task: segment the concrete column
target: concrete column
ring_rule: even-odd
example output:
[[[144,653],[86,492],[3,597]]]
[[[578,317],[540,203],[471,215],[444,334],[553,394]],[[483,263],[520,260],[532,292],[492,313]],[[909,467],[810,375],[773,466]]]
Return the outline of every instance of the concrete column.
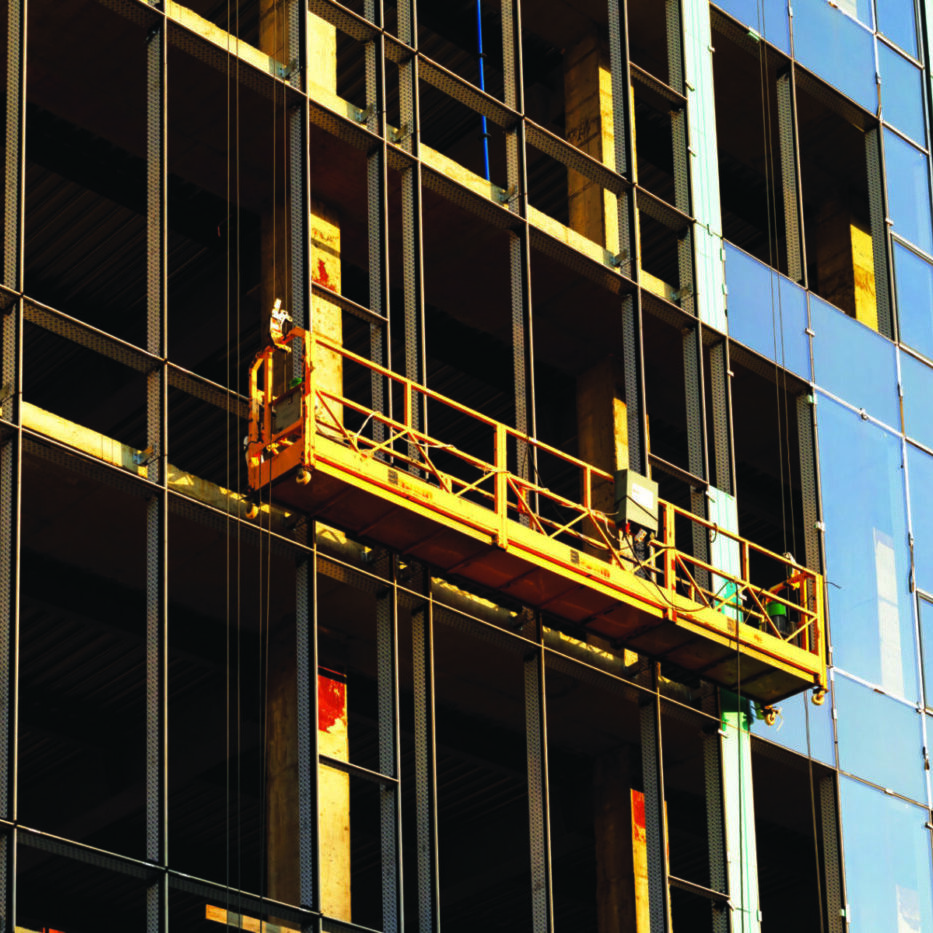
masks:
[[[300,893],[298,837],[298,703],[294,628],[284,624],[273,635],[270,646],[266,720],[267,883],[270,898],[298,904]],[[326,916],[351,921],[351,896],[349,776],[332,768],[319,768],[318,803],[320,874],[320,906]],[[295,315],[288,266],[290,236],[307,235],[307,227],[293,222],[289,207],[301,200],[288,197],[284,183],[277,186],[282,195],[261,220],[261,314],[265,326],[276,298]],[[341,237],[338,213],[322,201],[312,201],[310,223],[311,280],[337,293],[341,291]],[[318,753],[340,761],[348,761],[346,684],[330,676],[318,676]],[[336,92],[336,28],[322,19],[308,13],[308,82]],[[260,0],[260,50],[289,66],[289,3],[295,0]],[[336,304],[312,295],[309,328],[336,343],[342,344],[342,312]],[[342,360],[334,351],[319,350],[314,364],[316,387],[342,396],[343,386]],[[319,404],[317,415],[326,424],[342,420],[341,406],[331,403],[327,411]],[[285,115],[275,123],[287,135]],[[288,139],[284,138],[278,152],[289,152]]]
[[[615,148],[611,75],[608,47],[594,34],[580,41],[565,54],[564,65],[566,139],[587,154],[611,168],[615,169]],[[596,183],[574,171],[568,170],[569,227],[604,247],[611,253],[618,253],[618,209],[616,197]]]
[[[627,749],[600,756],[596,763],[594,775],[594,818],[596,842],[597,892],[597,933],[648,933],[650,920],[648,897],[648,877],[644,801],[644,794],[631,788],[632,778],[631,755]]]
[[[822,297],[851,314],[874,330],[878,330],[878,314],[876,301],[874,256],[871,232],[856,223],[850,213],[841,202],[825,202],[815,220],[811,246],[816,259],[817,282],[813,283]]]
[[[578,455],[582,460],[610,473],[629,467],[627,406],[624,400],[625,387],[623,369],[620,361],[613,357],[605,357],[577,378]],[[600,483],[593,486],[593,504],[596,509],[608,513],[615,511],[614,484]]]
[[[319,770],[319,834],[321,909],[325,915],[350,922],[351,918],[350,776],[332,768],[321,766]],[[346,684],[340,680],[320,674],[318,678],[318,699],[319,711],[318,736],[319,754],[342,761],[349,761]]]

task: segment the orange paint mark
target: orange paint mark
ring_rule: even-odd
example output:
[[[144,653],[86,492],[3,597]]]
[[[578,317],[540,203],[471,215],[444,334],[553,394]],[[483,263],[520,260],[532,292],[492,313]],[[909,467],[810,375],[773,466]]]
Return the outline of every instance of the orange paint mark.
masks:
[[[347,715],[346,700],[346,684],[319,674],[318,681],[319,731],[327,732],[338,722],[346,724]]]
[[[332,290],[335,290],[327,270],[324,260],[319,258],[316,267],[312,272],[312,277],[314,282]]]

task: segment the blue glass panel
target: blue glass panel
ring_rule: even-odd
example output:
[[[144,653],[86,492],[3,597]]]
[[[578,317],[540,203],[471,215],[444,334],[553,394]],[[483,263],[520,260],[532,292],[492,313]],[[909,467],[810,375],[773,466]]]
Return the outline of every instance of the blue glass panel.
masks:
[[[881,83],[882,114],[885,120],[922,145],[925,139],[922,82],[922,71],[911,62],[883,43],[878,42],[878,46]]]
[[[895,241],[893,248],[898,316],[901,340],[933,360],[933,266],[912,251]]]
[[[901,376],[904,395],[904,410],[905,430],[908,436],[933,449],[933,405],[929,404],[933,396],[933,368],[902,351],[901,356]]]
[[[819,394],[817,409],[820,463],[826,539],[827,591],[835,665],[884,688],[887,692],[914,701],[918,698],[912,595],[909,590],[909,555],[904,482],[900,438]]]
[[[787,0],[764,0],[763,9],[760,0],[716,0],[717,6],[746,25],[751,27],[773,44],[790,56],[790,36]]]
[[[914,540],[914,562],[917,587],[933,594],[933,493],[933,457],[911,445],[907,445],[908,480],[910,489],[911,523]]]
[[[928,253],[933,252],[933,227],[930,209],[930,188],[926,155],[886,128],[884,132],[885,157],[889,212],[896,232]]]
[[[863,408],[871,415],[896,428],[900,426],[899,401],[897,391],[896,351],[893,343],[821,299],[811,294],[810,299],[811,321],[813,330],[814,378],[817,384],[858,408]]]
[[[833,684],[837,712],[837,734],[840,768],[922,803],[926,801],[926,787],[920,714],[917,709],[878,693],[841,675],[837,675]]]
[[[902,931],[913,933],[931,933],[933,929],[933,881],[931,877],[930,840],[925,824],[929,818],[929,811],[897,799],[845,776],[840,776],[839,785],[845,859],[846,889],[850,911],[847,917],[853,930],[875,933]]]
[[[807,729],[809,721],[810,742],[809,754],[815,759],[834,767],[834,742],[830,703],[826,702],[821,707],[811,704],[808,693],[791,697],[777,704],[779,714],[774,726],[767,726],[762,719],[755,718],[751,728],[752,733],[804,755],[808,754]]]
[[[871,33],[824,0],[799,0],[794,5],[794,50],[798,61],[874,114],[877,106],[874,59],[874,37]]]
[[[802,288],[726,242],[726,277],[728,292],[728,311],[729,335],[754,350],[775,361],[809,381],[810,377],[809,341],[806,332],[807,324],[806,293]]]
[[[917,58],[917,35],[914,0],[877,0],[878,30],[908,52]]]

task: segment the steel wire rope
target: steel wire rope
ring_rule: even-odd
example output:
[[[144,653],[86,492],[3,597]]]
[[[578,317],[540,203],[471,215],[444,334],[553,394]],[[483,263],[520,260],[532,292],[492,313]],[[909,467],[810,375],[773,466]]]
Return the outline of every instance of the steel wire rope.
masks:
[[[230,853],[231,849],[231,776],[230,765],[232,748],[231,695],[231,673],[232,653],[231,624],[232,613],[231,596],[231,570],[232,562],[230,516],[232,501],[228,498],[225,532],[224,592],[225,608],[224,636],[225,640],[225,737],[224,859],[225,905],[229,914],[231,903]],[[228,229],[232,171],[231,158],[232,110],[231,87],[231,0],[227,0],[225,78],[225,165],[226,171],[225,188]],[[232,271],[228,239],[225,250],[225,322],[226,326],[225,381],[229,393],[233,380],[230,358],[232,339],[231,327],[232,307],[231,280]],[[228,395],[225,422],[225,479],[227,490],[233,488],[231,457],[231,409]]]
[[[234,122],[233,152],[234,156],[233,185],[234,206],[233,279],[235,284],[234,303],[234,377],[239,383],[241,368],[240,352],[241,332],[240,204],[240,64],[239,47],[240,25],[240,4],[237,3],[235,16],[236,36],[236,55],[234,61]],[[236,835],[236,877],[238,890],[243,888],[242,865],[243,831],[242,778],[242,601],[242,523],[238,521],[236,543],[236,640],[236,788],[237,792]],[[242,479],[241,457],[236,457],[236,471],[237,491],[241,489]]]
[[[792,495],[785,496],[784,480],[786,467],[787,483],[791,482],[792,471],[790,445],[790,417],[787,397],[786,353],[781,288],[778,286],[777,323],[780,328],[780,368],[775,358],[775,375],[778,422],[778,435],[781,488],[782,524],[785,554],[787,550],[787,526],[789,509],[792,555],[796,561],[797,547]],[[768,242],[769,264],[774,267],[777,232],[776,186],[774,179],[773,133],[768,88],[767,45],[763,38],[759,40],[759,61],[764,121],[764,139],[766,175],[766,202],[768,213]],[[816,806],[809,718],[809,710],[804,699],[811,819],[814,849],[814,868],[819,908],[819,924],[821,933],[825,933],[823,910],[823,900],[817,832]],[[774,284],[775,275],[772,270],[770,277],[772,312],[773,348],[777,358],[778,330],[775,324]],[[764,27],[765,15],[764,0],[757,0],[760,22]],[[788,219],[785,213],[785,242],[790,234],[787,228]],[[791,92],[790,107],[794,107],[795,103]],[[806,598],[801,588],[801,597]],[[783,435],[781,430],[783,413]],[[791,170],[796,171],[796,163]],[[783,389],[783,409],[781,394]]]

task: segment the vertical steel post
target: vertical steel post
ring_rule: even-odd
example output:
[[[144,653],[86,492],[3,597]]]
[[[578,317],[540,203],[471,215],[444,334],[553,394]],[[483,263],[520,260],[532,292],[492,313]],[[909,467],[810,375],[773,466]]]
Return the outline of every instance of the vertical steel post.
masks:
[[[320,883],[319,879],[317,798],[318,750],[317,586],[318,582],[316,524],[310,519],[297,528],[297,543],[311,548],[300,553],[296,570],[296,659],[298,754],[298,840],[299,864],[298,869],[300,906],[312,910],[319,910]]]
[[[22,397],[22,327],[23,303],[21,297],[0,310],[0,421],[15,429],[15,435],[0,445],[0,667],[3,673],[0,677],[0,817],[10,820],[17,819],[17,691],[20,594],[19,581],[21,526],[22,433],[20,404]],[[27,0],[7,0],[7,67],[5,77],[5,121],[3,227],[3,284],[17,292],[22,286],[24,227],[26,34]],[[5,930],[14,930],[16,918],[16,831],[0,836],[0,919]]]
[[[825,896],[828,923],[826,933],[845,933],[847,922],[845,915],[845,901],[842,885],[837,799],[834,776],[827,775],[819,778],[820,829],[822,844]]]
[[[303,92],[301,101],[290,109],[286,108],[287,155],[286,178],[287,223],[289,234],[289,310],[297,327],[307,328],[311,320],[311,296],[308,289],[310,245],[310,166],[309,149],[310,105],[307,97],[309,68],[308,15],[307,4],[294,0],[289,0],[287,14],[288,26],[287,31],[290,85]],[[304,378],[303,362],[304,350],[302,343],[298,340],[291,355],[292,378]]]
[[[7,43],[7,66],[5,78],[5,132],[4,171],[3,262],[3,284],[16,291],[21,289],[23,261],[24,162],[25,156],[26,38],[27,0],[7,0],[7,35],[3,38]]]
[[[804,283],[804,268],[802,244],[801,211],[797,178],[797,160],[794,104],[795,100],[792,74],[789,70],[778,76],[776,89],[778,133],[780,156],[781,184],[783,196],[787,274],[793,281]]]
[[[891,339],[895,336],[891,295],[892,291],[889,262],[889,237],[886,200],[883,171],[884,164],[880,129],[876,127],[869,130],[865,136],[867,179],[868,183],[870,222],[872,242],[878,329],[883,334]]]
[[[167,364],[166,277],[167,233],[166,172],[167,32],[164,14],[147,35],[147,96],[146,100],[147,156],[147,351],[161,361],[147,376],[147,407],[148,479],[159,488],[147,502],[146,521],[146,717],[147,727],[146,776],[146,853],[148,860],[166,867],[168,863],[167,742],[167,625],[168,447],[167,424]],[[167,880],[165,876],[147,888],[147,933],[154,933],[167,927]]]
[[[717,730],[703,736],[703,747],[708,847],[710,872],[709,887],[715,891],[727,893],[726,860],[723,813],[721,754],[721,736]],[[728,913],[721,904],[715,903],[711,906],[712,914],[712,933],[729,933],[730,922]]]
[[[649,473],[647,419],[643,365],[641,293],[637,288],[634,293],[623,296],[620,311],[621,334],[630,467],[645,475]],[[610,60],[613,106],[615,172],[631,179],[631,167],[635,165],[634,136],[630,110],[631,80],[628,35],[627,7],[619,0],[609,0],[608,11]],[[624,191],[618,197],[618,214],[619,270],[637,283],[640,266],[638,251],[636,195],[633,189]]]
[[[688,464],[691,473],[704,479],[708,479],[708,468],[706,438],[704,392],[702,368],[702,345],[698,324],[686,330],[683,336],[683,352],[686,418],[688,449]],[[709,554],[708,530],[697,523],[691,523],[694,556],[708,562]],[[704,518],[708,517],[706,488],[691,487],[691,511]],[[697,582],[703,587],[708,587],[708,573],[701,568],[697,568]]]
[[[545,692],[545,663],[543,650],[537,649],[524,659],[525,718],[531,862],[533,933],[553,933],[554,926],[551,872],[551,856],[547,756]],[[535,616],[526,626],[526,636],[534,632],[536,640],[540,639],[539,619]]]
[[[712,434],[714,462],[711,472],[717,488],[729,494],[734,494],[733,485],[733,465],[731,420],[729,416],[730,406],[730,395],[728,351],[726,340],[720,340],[710,348],[709,384],[711,397],[712,419]]]
[[[413,673],[415,725],[414,733],[415,755],[418,896],[418,928],[421,933],[438,933],[441,923],[439,885],[435,709],[433,601],[429,594],[427,602],[416,609],[412,616],[413,650]],[[425,588],[429,589],[429,576],[425,574]]]
[[[397,724],[399,707],[398,690],[397,630],[398,624],[397,559],[387,554],[380,563],[380,568],[387,578],[385,588],[377,595],[376,625],[379,768],[381,773],[400,781],[400,756]],[[379,786],[380,802],[383,932],[398,933],[402,926],[401,826],[399,784],[384,783]]]
[[[527,222],[527,169],[524,122],[521,116],[506,132],[506,153],[508,208],[517,218],[508,235],[509,243],[515,416],[514,425],[519,432],[533,436],[536,432],[535,420],[530,255],[530,235]],[[520,113],[524,114],[520,0],[502,0],[501,6],[505,104]],[[527,478],[531,475],[535,453],[527,444],[518,444],[516,469],[519,476]]]
[[[388,174],[386,136],[385,46],[383,0],[365,0],[365,16],[380,29],[365,45],[366,128],[379,138],[367,156],[367,187],[370,309],[388,319],[389,305]],[[388,323],[371,325],[371,359],[381,365],[391,369],[391,337]],[[391,395],[383,376],[372,372],[372,407],[374,411],[391,416]],[[378,442],[384,438],[384,425],[376,419],[373,424],[374,437]]]
[[[419,69],[417,54],[399,64],[400,128],[399,146],[415,157],[415,163],[402,171],[401,186],[405,372],[406,378],[423,385],[427,382],[423,280],[422,172],[419,158],[420,128]],[[402,41],[412,47],[417,46],[417,0],[398,0],[399,34]],[[412,410],[411,426],[416,430],[427,430],[427,409],[425,396],[419,394]],[[409,457],[417,459],[417,451],[414,445],[409,444]]]
[[[814,409],[811,394],[805,393],[798,396],[796,402],[796,415],[799,450],[806,566],[817,570],[821,569],[820,540],[818,526],[819,518],[817,474],[815,454],[814,431]]]
[[[669,933],[669,897],[668,893],[669,875],[666,842],[667,838],[663,766],[660,697],[657,693],[640,708],[640,733],[645,806],[645,822],[648,874],[650,933]],[[654,665],[656,677],[658,665]]]

